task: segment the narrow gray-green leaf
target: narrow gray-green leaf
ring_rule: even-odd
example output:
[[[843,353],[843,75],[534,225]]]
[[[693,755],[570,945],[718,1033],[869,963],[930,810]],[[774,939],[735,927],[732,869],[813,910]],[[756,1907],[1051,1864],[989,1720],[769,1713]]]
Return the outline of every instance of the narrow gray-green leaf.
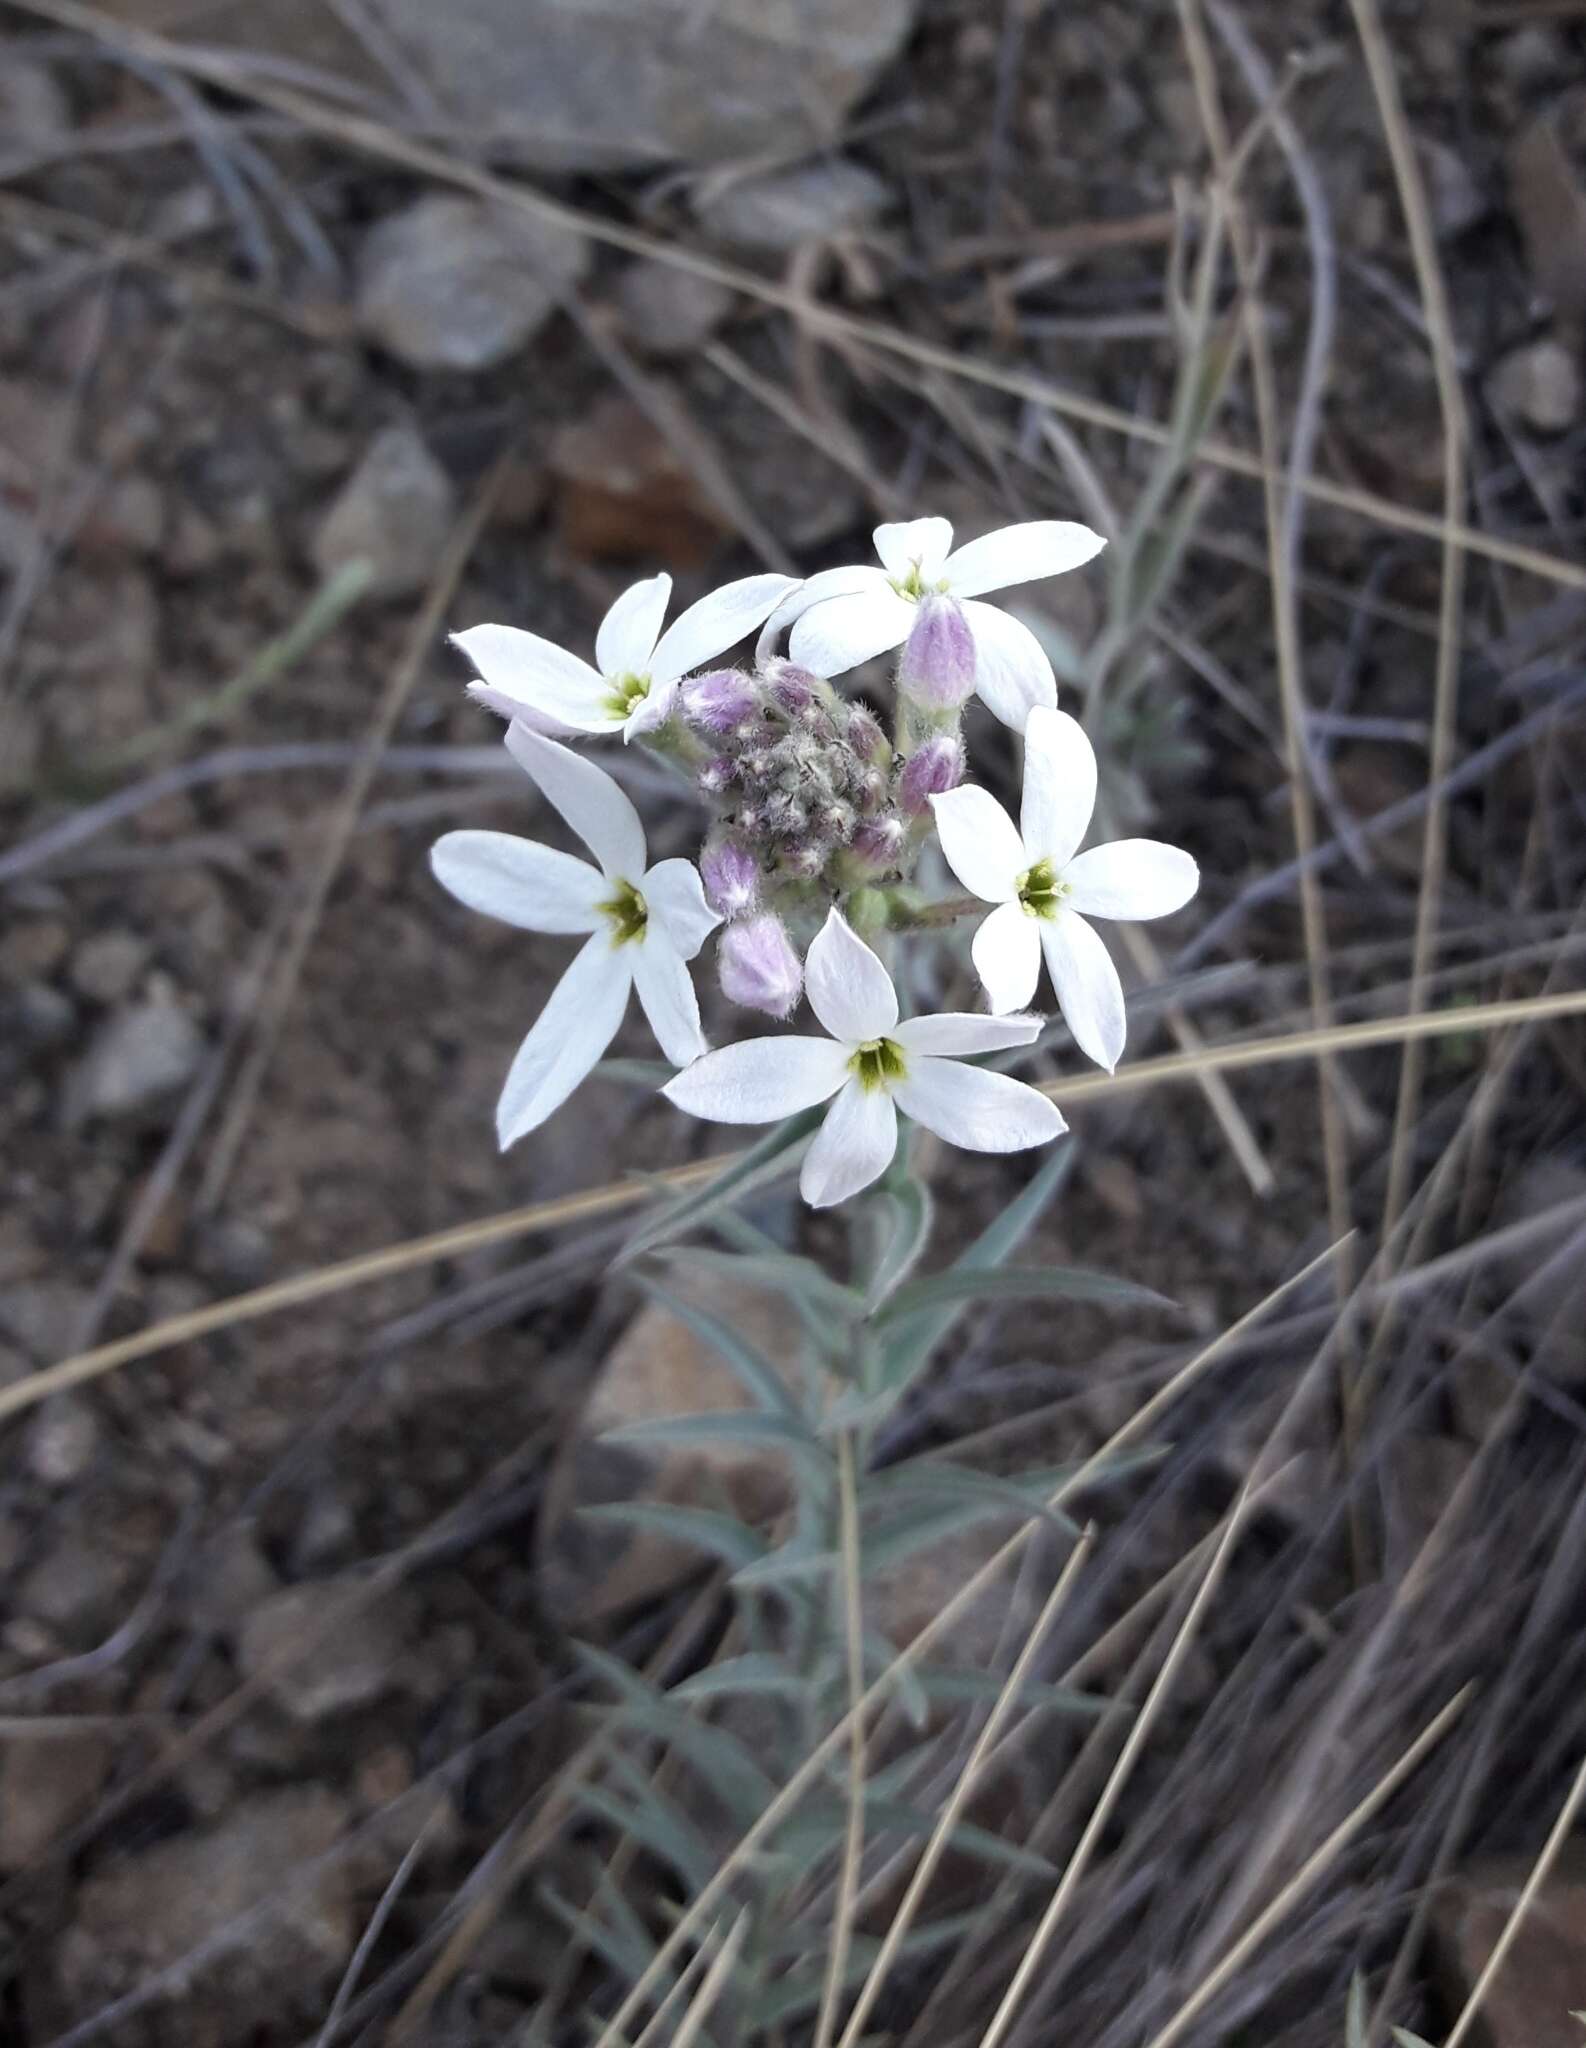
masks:
[[[865,1308],[873,1316],[909,1276],[922,1255],[932,1228],[933,1207],[928,1187],[917,1175],[909,1173],[887,1183],[883,1194],[892,1211],[890,1236],[877,1264],[866,1295]]]
[[[793,1151],[812,1133],[824,1112],[821,1108],[802,1112],[775,1127],[706,1184],[682,1196],[635,1232],[619,1255],[618,1264],[626,1263],[707,1219],[719,1208],[791,1168]]]
[[[653,1532],[714,1555],[736,1570],[762,1559],[767,1553],[767,1544],[754,1531],[731,1515],[713,1510],[684,1507],[667,1503],[634,1501],[586,1504],[575,1511],[582,1517]]]
[[[799,1401],[785,1379],[765,1354],[722,1317],[695,1304],[650,1280],[644,1282],[647,1292],[720,1356],[761,1409],[784,1416],[802,1426],[803,1414]]]
[[[779,1453],[802,1460],[818,1480],[829,1478],[834,1468],[830,1454],[802,1423],[784,1415],[752,1410],[726,1410],[667,1417],[653,1417],[616,1425],[601,1432],[599,1441],[636,1447],[655,1446],[687,1447],[720,1444]]]
[[[1171,1308],[1176,1304],[1138,1283],[1088,1269],[1054,1266],[960,1270],[956,1268],[909,1284],[900,1290],[878,1320],[883,1329],[912,1315],[972,1301],[1073,1300]]]
[[[674,1685],[668,1695],[675,1700],[701,1700],[736,1694],[801,1698],[808,1695],[809,1681],[780,1657],[768,1652],[752,1652],[717,1661]]]

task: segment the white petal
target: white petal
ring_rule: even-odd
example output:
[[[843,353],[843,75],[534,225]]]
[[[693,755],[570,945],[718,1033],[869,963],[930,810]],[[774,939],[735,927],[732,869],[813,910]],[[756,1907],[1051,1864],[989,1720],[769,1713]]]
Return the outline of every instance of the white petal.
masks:
[[[797,580],[779,574],[764,574],[727,583],[686,609],[664,633],[655,648],[648,670],[655,682],[672,681],[728,649],[761,626],[786,596],[797,588]]]
[[[573,831],[585,842],[607,876],[637,882],[647,866],[645,835],[635,807],[615,781],[589,759],[516,723],[507,729],[506,746]]]
[[[469,697],[508,721],[521,721],[531,730],[547,737],[564,739],[584,737],[591,728],[570,725],[564,720],[530,707],[476,679],[466,685]]]
[[[1042,1019],[1026,1015],[988,1016],[976,1013],[941,1013],[907,1020],[900,1024],[893,1035],[906,1052],[927,1056],[967,1056],[1029,1045],[1039,1035]]]
[[[961,1148],[985,1152],[1011,1152],[1046,1142],[1062,1134],[1068,1126],[1054,1104],[1037,1090],[1011,1077],[949,1059],[911,1059],[908,1074],[895,1088],[896,1103],[913,1119],[945,1141]]]
[[[665,1057],[675,1066],[686,1067],[709,1049],[702,1031],[697,995],[685,960],[664,929],[653,925],[638,944],[631,943],[622,949],[630,955],[629,963],[637,996]]]
[[[1044,705],[1031,710],[1026,727],[1021,825],[1023,840],[1032,857],[1050,859],[1059,871],[1065,868],[1084,838],[1094,809],[1097,783],[1097,764],[1094,750],[1081,724],[1066,713]]]
[[[940,517],[927,517],[911,521],[883,524],[874,530],[873,539],[877,554],[890,577],[905,581],[917,567],[922,581],[935,582],[940,576],[952,545],[953,530],[950,521]]]
[[[597,907],[609,888],[605,877],[592,866],[567,853],[513,835],[491,830],[458,830],[445,835],[431,848],[431,866],[441,885],[468,907],[516,927],[548,934],[589,933],[600,929],[603,921]]]
[[[664,682],[652,681],[648,690],[630,714],[622,728],[625,742],[629,742],[645,733],[658,729],[670,719],[676,707],[681,687],[677,678]]]
[[[819,572],[794,587],[779,603],[762,628],[756,647],[756,658],[761,661],[774,651],[777,639],[795,620],[814,605],[830,598],[868,590],[889,588],[885,572],[869,565],[852,565]]]
[[[1080,1051],[1111,1073],[1122,1054],[1126,1037],[1126,1010],[1121,982],[1104,942],[1083,917],[1066,907],[1055,919],[1041,922],[1041,945],[1062,1014]]]
[[[573,1092],[604,1053],[622,1021],[632,983],[624,948],[614,948],[605,932],[589,939],[570,965],[514,1059],[497,1108],[497,1133],[503,1151],[546,1120]]]
[[[972,959],[993,1011],[1000,1014],[1024,1010],[1033,998],[1039,977],[1041,948],[1038,920],[1027,913],[1021,902],[1001,904],[979,927],[972,944]]]
[[[1168,915],[1183,906],[1197,891],[1199,876],[1196,863],[1187,852],[1162,842],[1132,838],[1095,847],[1078,856],[1065,868],[1064,877],[1072,889],[1071,907],[1089,914],[1113,919],[1144,920]]]
[[[918,608],[899,596],[883,580],[861,592],[830,598],[811,607],[795,621],[788,641],[792,659],[824,677],[836,676],[902,644],[911,632]]]
[[[1009,902],[1017,896],[1017,878],[1032,864],[1019,833],[1005,809],[989,792],[977,785],[967,785],[930,798],[944,858],[964,887],[987,902]]]
[[[830,1039],[796,1035],[751,1038],[704,1054],[661,1090],[674,1105],[692,1115],[716,1121],[751,1124],[781,1120],[830,1098],[848,1077],[848,1052]]]
[[[672,589],[672,577],[664,573],[632,584],[611,604],[598,629],[595,646],[597,667],[604,678],[648,673]]]
[[[1050,661],[1031,631],[1012,616],[975,599],[962,602],[976,645],[976,692],[996,717],[1016,731],[1023,732],[1030,712],[1038,706],[1056,705],[1056,683]]]
[[[964,544],[947,559],[942,573],[952,593],[961,598],[1067,572],[1089,561],[1106,546],[1105,538],[1080,523],[1061,521],[1035,521],[1011,525]]]
[[[816,1208],[834,1206],[871,1183],[885,1171],[895,1154],[897,1139],[896,1112],[890,1092],[884,1088],[865,1088],[854,1078],[841,1090],[807,1151],[800,1176],[800,1192],[807,1203]]]
[[[841,913],[834,908],[809,948],[805,963],[806,991],[817,1018],[834,1039],[850,1046],[886,1036],[898,1022],[898,1005],[894,985],[879,957],[857,936]]]
[[[605,708],[606,684],[592,667],[552,642],[527,631],[487,623],[453,636],[454,642],[475,665],[484,686],[474,692],[503,715],[543,714],[576,731],[611,730],[621,723]]]
[[[707,903],[700,874],[691,862],[679,857],[661,861],[647,871],[639,884],[651,923],[658,925],[684,960],[693,960],[711,932],[723,921],[720,915]]]

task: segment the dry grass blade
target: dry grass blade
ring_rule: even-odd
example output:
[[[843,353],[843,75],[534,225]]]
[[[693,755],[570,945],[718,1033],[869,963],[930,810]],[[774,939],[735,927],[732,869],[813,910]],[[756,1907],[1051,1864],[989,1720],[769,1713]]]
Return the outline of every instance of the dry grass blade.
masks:
[[[1100,1793],[1054,1893],[1020,1959],[1015,1974],[979,2042],[979,2048],[995,2048],[1003,2040],[1044,1957],[1063,1914],[1071,1902],[1193,1644],[1249,1515],[1250,1488],[1244,1487],[1229,1514],[1226,1527],[1171,1642],[1166,1657]]]
[[[698,1185],[731,1166],[739,1155],[723,1154],[667,1170],[642,1182],[622,1181],[482,1219],[321,1268],[185,1314],[41,1370],[0,1391],[0,1423],[53,1394],[180,1344],[454,1256],[637,1205],[661,1190],[673,1191]],[[1046,1084],[1041,1091],[1070,1105],[1115,1093],[1234,1070],[1403,1043],[1407,1037],[1487,1033],[1518,1025],[1534,1025],[1586,1014],[1586,990],[1366,1022],[1159,1057],[1112,1075],[1099,1072]]]
[[[1149,2043],[1147,2048],[1172,2048],[1192,2022],[1329,1867],[1358,1832],[1438,1744],[1467,1706],[1473,1690],[1467,1686],[1452,1698],[1372,1790],[1333,1831],[1296,1874],[1259,1914],[1168,2024]]]
[[[1432,723],[1433,731],[1428,773],[1431,801],[1426,812],[1409,1008],[1413,1015],[1423,1007],[1425,978],[1432,960],[1446,856],[1446,780],[1453,757],[1455,703],[1459,676],[1465,551],[1454,531],[1464,496],[1466,426],[1452,319],[1422,174],[1406,119],[1377,0],[1349,0],[1382,123],[1405,218],[1433,357],[1444,438],[1443,488],[1445,521]],[[1403,1206],[1411,1165],[1411,1148],[1423,1070],[1422,1047],[1413,1040],[1405,1045],[1384,1209],[1384,1231],[1391,1230]]]
[[[1054,1620],[1064,1607],[1078,1575],[1095,1543],[1095,1528],[1087,1527],[1082,1533],[1031,1630],[943,1807],[850,2015],[839,2048],[856,2048],[864,2025],[931,1882],[951,1835],[1021,1694],[1024,1682]]]
[[[690,2006],[683,2016],[672,2039],[672,2048],[691,2048],[728,1981],[747,1933],[750,1920],[749,1910],[745,1908],[739,1915],[712,1961]]]
[[[989,364],[809,298],[776,282],[587,211],[555,201],[364,116],[344,112],[285,85],[268,81],[222,50],[191,48],[113,19],[74,0],[14,0],[17,10],[93,37],[292,117],[309,131],[373,158],[466,190],[626,252],[658,260],[777,308],[828,333],[1137,440],[1164,447],[1172,442],[1172,428],[1065,389],[1037,376]],[[1529,572],[1565,588],[1586,591],[1586,567],[1529,545],[1488,535],[1408,508],[1370,492],[1311,476],[1302,483],[1306,497],[1406,533],[1440,541]],[[1197,446],[1196,461],[1260,482],[1269,473],[1261,458],[1229,443],[1208,440]]]
[[[862,1703],[864,1688],[862,1582],[858,1488],[852,1431],[842,1430],[837,1445],[840,1539],[844,1638],[848,1688],[849,1773],[847,1821],[833,1911],[833,1925],[826,1974],[814,2037],[815,2048],[829,2048],[846,1978],[864,1842],[866,1739]]]
[[[1583,1763],[1504,1927],[1470,1993],[1444,2048],[1460,2048],[1476,2021],[1482,2003],[1519,1934],[1536,1897],[1586,1801],[1586,1763]]]
[[[256,1036],[248,1058],[241,1071],[204,1174],[196,1206],[201,1214],[217,1206],[234,1164],[332,888],[346,856],[386,746],[439,635],[452,597],[509,473],[513,450],[509,445],[498,460],[448,540],[414,624],[404,654],[385,691],[346,783],[303,895],[299,915],[259,1007]]]
[[[625,2027],[679,1951],[719,1901],[733,1875],[795,1807],[848,1735],[848,1714],[825,1735],[722,1862],[714,1876],[689,1905],[648,1966],[623,1999],[593,2048],[618,2048]],[[1300,1287],[1335,1256],[1337,1247],[1329,1247],[1299,1272],[1273,1290],[1226,1331],[1199,1352],[1050,1494],[1045,1507],[1054,1510],[1079,1494],[1129,1445],[1148,1432],[1172,1405],[1277,1304]],[[889,1698],[896,1675],[919,1661],[968,1612],[1007,1567],[1017,1560],[1042,1520],[1034,1516],[968,1578],[866,1691],[860,1704],[865,1715]]]

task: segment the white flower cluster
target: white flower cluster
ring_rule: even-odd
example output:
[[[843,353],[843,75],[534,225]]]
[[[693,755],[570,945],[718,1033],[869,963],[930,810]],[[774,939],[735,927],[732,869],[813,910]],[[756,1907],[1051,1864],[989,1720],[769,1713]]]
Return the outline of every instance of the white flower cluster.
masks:
[[[473,693],[509,721],[506,746],[589,851],[592,862],[502,832],[461,830],[442,837],[431,854],[437,879],[467,906],[525,929],[585,940],[514,1060],[497,1111],[503,1148],[537,1127],[563,1103],[608,1049],[634,990],[665,1058],[681,1070],[662,1092],[681,1109],[717,1121],[758,1124],[831,1103],[802,1167],[801,1192],[816,1207],[843,1201],[884,1173],[897,1147],[897,1109],[953,1145],[998,1153],[1044,1143],[1066,1129],[1059,1111],[1032,1087],[967,1061],[1034,1041],[1041,1021],[1027,1012],[1044,964],[1079,1049],[1110,1071],[1126,1042],[1120,978],[1088,918],[1141,919],[1170,914],[1193,896],[1199,875],[1188,853],[1141,838],[1081,850],[1096,798],[1097,760],[1082,726],[1058,709],[1051,665],[1031,632],[980,594],[1081,566],[1104,542],[1083,525],[1048,520],[1011,526],[953,549],[949,522],[932,517],[876,529],[879,565],[825,571],[803,582],[768,574],[724,585],[662,629],[672,583],[661,574],[625,590],[600,624],[592,666],[531,632],[484,624],[456,638],[478,672]],[[991,1011],[901,1019],[895,985],[864,935],[936,932],[974,903],[925,904],[911,878],[934,829],[947,864],[971,897],[990,905],[971,950]],[[713,815],[697,865],[679,857],[650,864],[641,819],[617,781],[567,741],[620,733],[671,760],[691,781]],[[786,1033],[708,1049],[689,965],[718,926],[718,977],[729,1000],[784,1020],[805,992],[825,1038]],[[964,784],[963,707],[973,695],[1024,738],[1024,784],[1019,825],[986,789]],[[835,691],[831,679],[893,649],[899,652],[891,736],[870,708]],[[758,629],[754,667],[706,668]],[[819,926],[801,961],[795,934]]]

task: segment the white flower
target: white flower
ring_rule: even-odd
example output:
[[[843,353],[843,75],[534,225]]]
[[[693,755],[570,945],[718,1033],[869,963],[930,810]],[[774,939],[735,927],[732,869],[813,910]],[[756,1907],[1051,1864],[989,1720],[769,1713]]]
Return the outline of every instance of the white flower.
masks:
[[[941,517],[878,526],[873,537],[882,566],[841,568],[816,574],[782,601],[767,621],[760,644],[763,653],[789,625],[791,658],[823,676],[834,676],[903,644],[909,637],[920,599],[937,592],[958,600],[976,645],[975,691],[1001,721],[1020,731],[1032,706],[1055,704],[1056,687],[1049,660],[1030,630],[994,606],[977,601],[981,593],[1069,571],[1088,561],[1105,545],[1104,538],[1078,522],[1041,521],[1016,524],[980,537],[952,552],[952,526]]]
[[[480,673],[471,690],[492,709],[546,734],[622,732],[629,740],[664,723],[675,708],[680,678],[754,631],[797,585],[796,579],[770,573],[728,583],[687,608],[663,633],[661,629],[672,586],[670,576],[663,574],[632,584],[611,606],[597,631],[594,667],[545,639],[525,630],[492,624],[479,625],[453,637]]]
[[[896,992],[883,964],[834,908],[806,956],[806,988],[817,1017],[830,1037],[777,1035],[744,1041],[707,1054],[666,1086],[662,1093],[688,1113],[718,1121],[749,1124],[776,1121],[836,1097],[806,1156],[799,1183],[805,1200],[817,1208],[839,1203],[883,1174],[897,1149],[897,1107],[950,1144],[986,1152],[1014,1151],[1050,1141],[1068,1128],[1052,1102],[1014,1078],[965,1064],[960,1056],[1029,1044],[1040,1030],[1038,1018],[943,1014],[900,1022]]]
[[[443,886],[467,906],[515,926],[547,934],[590,934],[517,1052],[497,1107],[497,1130],[503,1150],[545,1121],[585,1078],[616,1035],[633,988],[666,1058],[682,1067],[707,1050],[688,966],[721,918],[709,907],[695,866],[679,857],[648,866],[644,830],[629,796],[595,763],[517,724],[509,728],[506,745],[599,863],[593,866],[568,853],[501,832],[468,829],[444,835],[432,849],[432,868]]]
[[[1062,1013],[1080,1050],[1111,1072],[1125,1047],[1126,1023],[1122,986],[1106,948],[1083,914],[1134,921],[1171,914],[1194,896],[1200,875],[1192,856],[1176,847],[1146,839],[1123,840],[1077,853],[1095,808],[1097,758],[1080,724],[1054,709],[1036,708],[1026,728],[1021,828],[983,787],[964,786],[931,799],[943,852],[957,877],[970,892],[999,906],[979,927],[971,952],[994,1011],[1021,1010],[1035,994],[1043,951]]]

